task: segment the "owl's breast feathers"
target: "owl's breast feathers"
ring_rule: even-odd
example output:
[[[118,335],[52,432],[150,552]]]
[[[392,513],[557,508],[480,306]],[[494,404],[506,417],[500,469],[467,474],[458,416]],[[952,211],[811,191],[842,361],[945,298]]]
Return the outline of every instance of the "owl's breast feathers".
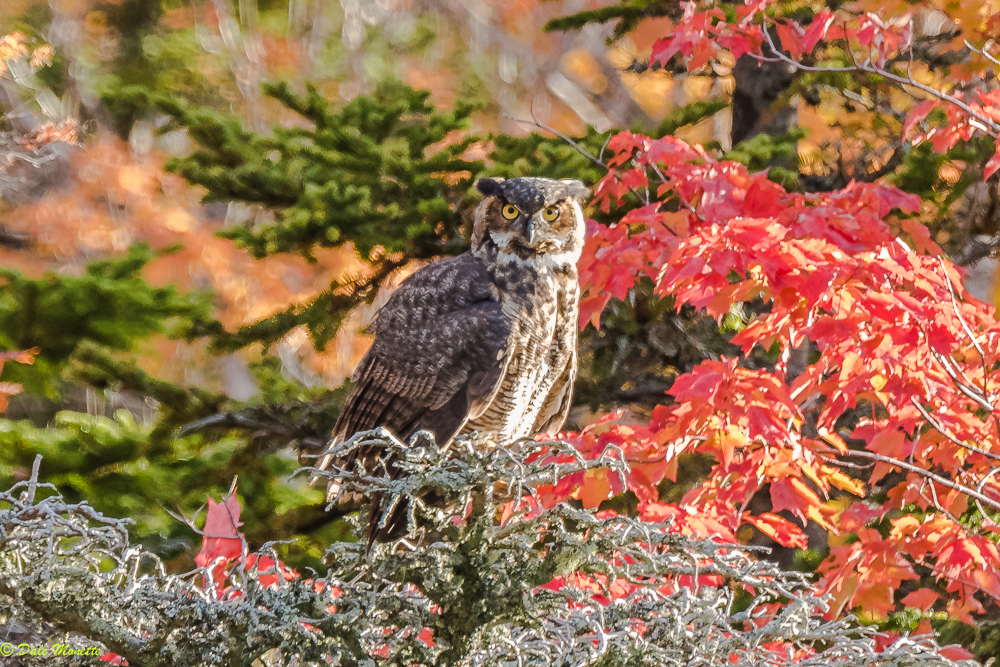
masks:
[[[506,349],[506,364],[495,395],[481,415],[471,417],[462,430],[463,434],[476,431],[496,444],[504,444],[542,432],[552,432],[559,429],[565,421],[576,371],[577,328],[579,291],[575,259],[556,261],[545,255],[524,259],[498,252],[484,251],[484,255],[504,317],[510,328]]]

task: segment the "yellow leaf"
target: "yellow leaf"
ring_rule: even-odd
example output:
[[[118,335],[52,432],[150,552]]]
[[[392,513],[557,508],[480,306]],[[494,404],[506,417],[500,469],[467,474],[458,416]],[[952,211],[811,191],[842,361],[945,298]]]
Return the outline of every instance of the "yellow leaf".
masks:
[[[858,354],[852,351],[846,353],[842,363],[840,377],[841,381],[845,381],[849,379],[858,365],[860,359]]]
[[[842,581],[833,594],[834,599],[831,612],[833,617],[839,617],[842,613],[847,605],[852,599],[859,586],[860,582],[857,573],[851,571]]]
[[[585,509],[592,509],[597,507],[610,496],[611,487],[607,469],[591,469],[586,472],[581,487],[576,491],[575,497],[581,501]]]
[[[815,485],[821,489],[826,487],[811,464],[803,461],[799,463],[800,470],[811,480],[815,483]]]
[[[750,443],[740,430],[731,426],[725,433],[719,437],[719,444],[721,451],[723,466],[729,466],[735,449],[747,447]]]
[[[848,450],[846,444],[841,437],[834,433],[830,432],[823,427],[819,432],[820,437],[823,441],[832,446],[840,453],[845,454]]]
[[[843,472],[839,470],[823,466],[822,470],[826,475],[826,477],[830,484],[835,487],[859,497],[863,497],[865,494],[863,483],[847,475]]]

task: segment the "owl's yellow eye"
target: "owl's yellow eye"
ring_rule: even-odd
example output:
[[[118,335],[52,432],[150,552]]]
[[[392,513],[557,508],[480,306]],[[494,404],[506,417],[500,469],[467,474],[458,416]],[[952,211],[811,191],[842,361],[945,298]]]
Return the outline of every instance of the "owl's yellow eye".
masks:
[[[542,216],[545,221],[550,222],[554,221],[558,217],[559,213],[558,209],[555,206],[545,208],[542,212]]]
[[[501,211],[504,218],[511,220],[517,218],[520,212],[514,205],[508,204],[503,207]]]

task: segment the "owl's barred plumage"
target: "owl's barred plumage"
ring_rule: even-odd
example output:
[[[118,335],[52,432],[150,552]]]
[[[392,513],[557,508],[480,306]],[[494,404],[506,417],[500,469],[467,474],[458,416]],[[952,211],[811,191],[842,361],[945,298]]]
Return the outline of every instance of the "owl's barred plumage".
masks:
[[[429,430],[442,445],[457,435],[478,431],[485,441],[503,445],[537,433],[557,431],[566,420],[576,373],[579,289],[576,265],[583,247],[585,227],[580,201],[590,193],[580,181],[537,178],[481,179],[476,186],[485,197],[477,209],[470,252],[429,264],[407,278],[379,311],[374,324],[374,343],[353,374],[355,385],[334,427],[331,444],[342,442],[357,432],[384,426],[404,441],[420,430]],[[407,508],[401,503],[385,518],[379,497],[372,497],[369,520],[369,542],[396,539],[405,532]],[[356,452],[349,460],[337,461],[338,467],[352,470],[359,456],[367,469],[383,452],[375,450]],[[332,501],[340,487],[334,482],[327,491]],[[330,465],[328,457],[319,467]]]

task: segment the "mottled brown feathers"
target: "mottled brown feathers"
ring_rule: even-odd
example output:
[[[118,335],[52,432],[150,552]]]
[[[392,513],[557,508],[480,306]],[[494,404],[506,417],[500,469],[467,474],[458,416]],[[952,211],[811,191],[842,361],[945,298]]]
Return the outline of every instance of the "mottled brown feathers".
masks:
[[[332,434],[337,443],[360,431],[386,426],[405,442],[419,430],[429,430],[442,445],[460,433],[475,431],[498,445],[562,426],[569,408],[576,367],[576,349],[579,291],[576,268],[585,235],[580,200],[590,192],[578,181],[524,178],[508,180],[482,179],[476,185],[485,196],[477,211],[470,253],[428,264],[405,280],[380,311],[373,326],[375,341],[353,374],[355,384]],[[389,517],[383,517],[382,498],[373,497],[369,521],[369,542],[395,539],[405,534],[407,506],[400,502]],[[352,470],[358,458],[369,471],[383,452],[369,449],[336,464]],[[383,462],[394,475],[399,471],[390,460]],[[510,220],[500,213],[509,204],[508,212],[517,215]]]

